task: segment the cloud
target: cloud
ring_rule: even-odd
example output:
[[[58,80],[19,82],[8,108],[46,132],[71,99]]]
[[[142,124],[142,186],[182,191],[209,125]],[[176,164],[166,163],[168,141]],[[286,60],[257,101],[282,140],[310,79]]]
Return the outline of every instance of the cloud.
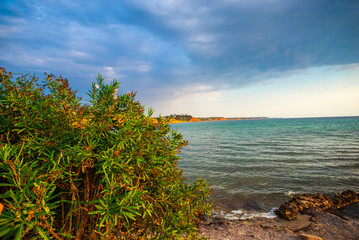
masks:
[[[337,2],[301,0],[288,1],[284,0],[220,1],[204,0],[195,1],[185,0],[158,0],[150,1],[126,0],[118,2],[113,0],[77,1],[44,1],[40,0],[16,1],[3,0],[0,10],[0,64],[15,71],[40,73],[51,72],[64,75],[72,81],[73,88],[88,88],[99,71],[109,80],[116,78],[120,80],[125,91],[139,90],[144,100],[151,102],[161,98],[170,99],[178,96],[174,94],[179,89],[186,89],[191,96],[197,92],[202,95],[259,84],[265,84],[268,79],[288,76],[293,72],[315,67],[354,64],[359,62],[359,1],[347,0]],[[205,91],[197,86],[209,86]]]

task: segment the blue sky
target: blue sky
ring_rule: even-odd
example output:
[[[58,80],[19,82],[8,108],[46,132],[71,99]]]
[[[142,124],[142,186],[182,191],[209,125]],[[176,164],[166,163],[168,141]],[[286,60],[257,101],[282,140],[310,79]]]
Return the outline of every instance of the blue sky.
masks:
[[[122,82],[119,92],[139,91],[137,96],[141,103],[156,110],[156,114],[186,113],[196,116],[223,116],[227,117],[246,116],[287,117],[359,116],[359,1],[355,0],[196,0],[154,0],[150,1],[130,0],[100,0],[96,1],[38,0],[15,1],[0,0],[0,65],[13,72],[35,73],[42,78],[44,71],[68,78],[72,87],[86,100],[85,94],[99,72],[109,81],[115,78]]]

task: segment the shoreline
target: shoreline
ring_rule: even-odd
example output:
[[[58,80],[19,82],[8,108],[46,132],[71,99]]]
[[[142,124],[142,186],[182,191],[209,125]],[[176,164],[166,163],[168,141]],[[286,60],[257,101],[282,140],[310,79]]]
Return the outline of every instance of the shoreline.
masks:
[[[351,190],[347,190],[339,194],[335,194],[330,197],[320,193],[299,195],[284,203],[277,209],[273,209],[269,214],[262,214],[258,211],[251,211],[231,210],[215,205],[214,209],[209,217],[203,216],[198,227],[199,234],[210,239],[281,239],[285,240],[292,239],[309,239],[311,240],[330,239],[336,240],[359,239],[359,195],[355,192]]]
[[[206,119],[200,118],[193,118],[187,121],[172,119],[170,120],[169,124],[187,123],[198,122],[209,122],[226,121],[239,121],[256,120],[260,120],[269,119],[266,117],[252,117],[248,118],[204,118]]]
[[[214,212],[208,217],[204,217],[201,221],[198,227],[199,234],[210,239],[258,239],[274,239],[278,240],[299,239],[327,239],[331,240],[350,239],[359,239],[359,216],[355,214],[359,213],[359,203],[355,203],[344,208],[340,212],[334,213],[327,212],[312,208],[304,213],[299,214],[296,220],[290,221],[277,217],[270,218],[256,217],[244,220],[237,219],[233,220],[220,217]],[[358,218],[353,217],[353,212],[356,217]]]
[[[268,117],[228,117],[230,118],[222,117],[195,117],[185,114],[187,115],[175,115],[165,116],[163,117],[169,121],[169,124],[185,123],[198,122],[207,122],[226,121],[232,121],[241,120],[239,121],[248,120],[259,120],[268,119]],[[151,118],[155,121],[157,121],[157,118]]]

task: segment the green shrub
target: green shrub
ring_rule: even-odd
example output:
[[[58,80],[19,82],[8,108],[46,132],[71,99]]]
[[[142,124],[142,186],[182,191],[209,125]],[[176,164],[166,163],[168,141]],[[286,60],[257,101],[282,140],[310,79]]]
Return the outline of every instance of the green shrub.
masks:
[[[34,76],[21,75],[16,80],[12,80],[12,74],[0,67],[0,201],[5,206],[0,218],[0,237],[14,239],[163,239],[196,238],[196,224],[200,215],[209,213],[210,205],[205,201],[210,191],[206,182],[200,179],[191,185],[184,183],[181,170],[177,168],[178,153],[186,143],[180,134],[170,129],[167,121],[160,118],[156,120],[151,118],[152,110],[146,115],[144,107],[136,100],[133,92],[120,95],[116,94],[119,83],[115,80],[108,85],[104,85],[104,79],[100,74],[88,94],[90,105],[83,105],[69,86],[67,79],[45,74],[45,80],[42,85],[38,84],[38,79]]]

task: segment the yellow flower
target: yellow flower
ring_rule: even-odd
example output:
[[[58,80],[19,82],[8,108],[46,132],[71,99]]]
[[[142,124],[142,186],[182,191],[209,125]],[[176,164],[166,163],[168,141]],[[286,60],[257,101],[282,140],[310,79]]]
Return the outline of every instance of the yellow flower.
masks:
[[[89,122],[91,122],[91,119],[83,118],[85,119],[81,119],[80,122],[76,122],[78,121],[72,123],[72,125],[76,128],[84,129]]]

